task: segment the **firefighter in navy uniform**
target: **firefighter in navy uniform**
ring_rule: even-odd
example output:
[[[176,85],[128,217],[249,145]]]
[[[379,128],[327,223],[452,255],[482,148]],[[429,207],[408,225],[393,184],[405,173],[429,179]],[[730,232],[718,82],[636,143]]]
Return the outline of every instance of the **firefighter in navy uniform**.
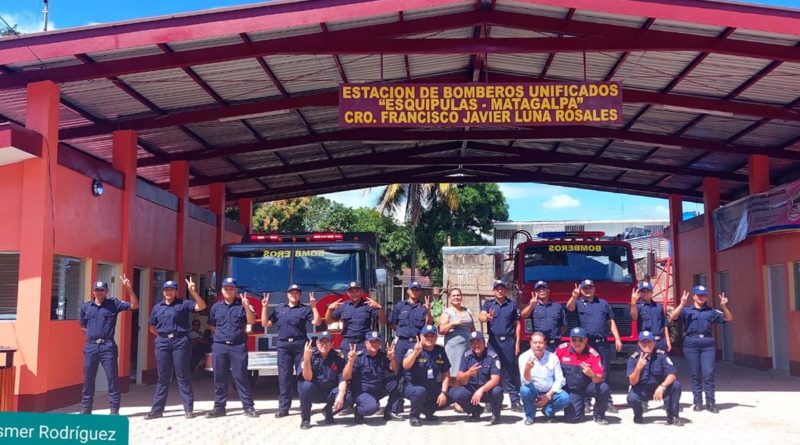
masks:
[[[424,305],[419,301],[422,294],[421,286],[419,282],[414,281],[409,284],[407,292],[408,298],[395,306],[389,318],[389,322],[394,330],[396,339],[395,354],[402,359],[406,354],[408,350],[412,349],[423,327],[427,324],[432,324],[433,320],[430,309],[431,305],[430,297],[426,296]],[[400,420],[399,414],[403,408],[404,400],[401,396],[391,407],[389,414],[384,413],[386,420]],[[398,382],[401,387],[404,383],[404,371],[401,365],[398,374]]]
[[[515,337],[517,325],[520,315],[516,301],[511,300],[506,296],[507,286],[504,280],[494,280],[493,287],[495,298],[484,303],[479,314],[479,321],[487,323],[490,335],[489,346],[499,357],[501,362],[502,382],[505,390],[509,395],[511,403],[511,409],[516,412],[523,412],[519,394],[520,380],[515,351],[516,344]],[[527,309],[534,309],[529,305]]]
[[[349,344],[355,344],[359,350],[363,350],[367,332],[373,330],[376,318],[382,326],[386,324],[386,315],[381,305],[369,297],[359,281],[350,282],[347,293],[350,299],[347,303],[339,300],[328,306],[325,317],[326,324],[330,325],[336,321],[341,320],[343,324],[342,331],[343,340],[340,346],[340,351],[349,351]]]
[[[209,418],[221,417],[226,415],[225,409],[229,382],[232,377],[244,409],[244,414],[249,417],[258,417],[251,394],[248,376],[248,359],[246,325],[255,323],[255,316],[244,294],[237,298],[237,281],[229,276],[222,281],[223,300],[214,304],[210,311],[208,322],[214,332],[212,350],[212,363],[214,375],[214,408],[205,416]]]
[[[350,402],[346,400],[347,392],[347,382],[342,375],[345,365],[344,359],[339,351],[333,350],[331,333],[324,331],[317,336],[315,350],[310,340],[305,343],[303,361],[301,366],[302,370],[298,383],[298,388],[301,410],[301,429],[309,429],[312,403],[325,403],[323,410],[326,424],[334,424],[333,415]]]
[[[665,312],[663,306],[653,300],[653,286],[648,282],[644,281],[639,284],[638,288],[633,291],[631,297],[630,312],[632,321],[637,321],[637,326],[638,332],[649,331],[654,335],[656,349],[662,350],[669,353],[672,349]]]
[[[110,415],[119,415],[121,396],[117,384],[118,374],[118,349],[114,339],[117,317],[117,313],[127,310],[137,310],[139,306],[139,300],[132,287],[129,279],[123,274],[121,278],[123,286],[127,291],[130,297],[130,302],[107,298],[108,290],[107,283],[99,281],[94,284],[91,300],[82,304],[80,308],[79,323],[86,335],[86,344],[84,348],[84,378],[81,401],[81,414],[91,414],[93,402],[96,376],[99,364],[103,366],[108,382],[108,390],[110,410]]]
[[[449,395],[452,400],[462,406],[465,412],[469,414],[471,420],[479,420],[483,409],[480,405],[481,402],[488,402],[492,408],[492,415],[488,423],[493,425],[499,423],[503,394],[503,389],[501,383],[501,362],[499,356],[493,351],[487,349],[485,339],[481,331],[473,331],[470,335],[470,344],[471,350],[464,354],[456,379],[461,386],[450,389]]]
[[[437,410],[445,407],[451,402],[448,396],[450,364],[444,347],[436,344],[438,333],[436,327],[432,325],[426,325],[421,331],[421,338],[415,343],[414,347],[407,352],[402,364],[405,371],[404,375],[405,381],[404,396],[410,400],[410,425],[416,427],[421,425],[420,415],[424,414],[427,421],[435,421],[439,418],[434,414]]]
[[[705,388],[706,406],[707,410],[713,413],[719,412],[715,402],[715,386],[714,375],[716,356],[716,349],[712,330],[713,324],[722,324],[733,320],[733,315],[727,306],[728,300],[722,292],[719,296],[719,306],[722,310],[714,309],[708,305],[708,291],[703,285],[693,287],[693,305],[686,307],[689,295],[687,291],[683,293],[680,304],[674,310],[671,315],[673,321],[680,318],[684,327],[685,336],[683,346],[684,355],[690,366],[691,374],[694,411],[701,411],[703,407],[702,400],[703,392]]]
[[[612,347],[607,340],[609,332],[614,338],[616,352],[621,352],[622,344],[616,324],[613,318],[613,312],[607,300],[599,298],[595,295],[595,286],[591,279],[581,281],[580,286],[576,284],[571,296],[566,305],[566,310],[570,312],[577,311],[580,325],[588,336],[589,345],[600,354],[602,364],[606,371],[603,382],[608,383],[608,373],[610,369],[610,362],[614,355]],[[609,396],[607,410],[611,413],[618,413]],[[579,295],[583,297],[578,299]]]
[[[564,308],[562,304],[554,302],[550,299],[550,291],[548,283],[544,281],[537,281],[534,285],[534,294],[529,303],[528,307],[532,307],[529,317],[525,316],[527,308],[521,311],[521,319],[529,318],[532,323],[531,333],[536,332],[542,332],[545,336],[546,349],[552,353],[560,344],[566,317]],[[518,355],[522,352],[521,333],[522,323],[517,332],[516,344],[517,342],[516,351]]]
[[[264,293],[262,301],[261,323],[265,330],[277,323],[277,357],[279,388],[279,405],[275,417],[279,418],[287,415],[290,407],[293,394],[296,387],[296,374],[299,374],[303,356],[304,346],[307,341],[307,322],[317,326],[321,325],[322,321],[317,309],[313,291],[309,293],[309,305],[300,302],[302,291],[298,284],[292,284],[287,290],[287,303],[278,306],[273,312],[269,314],[269,293]]]
[[[377,330],[367,333],[364,350],[359,352],[355,345],[351,344],[343,374],[343,378],[349,382],[350,397],[355,405],[354,414],[356,424],[362,424],[365,417],[376,413],[379,409],[379,401],[383,398],[388,396],[384,413],[384,420],[391,420],[390,408],[401,397],[396,373],[400,366],[395,358],[395,345],[389,344],[385,353],[381,351],[382,339]]]
[[[564,389],[569,393],[570,403],[565,409],[565,416],[568,421],[575,423],[583,420],[585,403],[588,398],[595,398],[594,411],[594,419],[597,424],[608,425],[605,415],[610,397],[610,387],[603,381],[605,372],[599,353],[588,344],[587,335],[583,327],[575,327],[570,332],[570,343],[562,343],[556,351],[566,382]]]
[[[638,350],[628,359],[627,371],[630,387],[627,398],[628,404],[634,412],[634,423],[643,423],[644,403],[651,399],[658,401],[663,400],[667,415],[667,424],[681,426],[684,422],[679,418],[681,386],[677,380],[677,371],[672,362],[665,351],[655,349],[655,337],[651,331],[643,331],[639,333]]]
[[[189,329],[189,312],[202,312],[206,307],[206,303],[196,291],[196,284],[190,279],[186,279],[187,289],[193,299],[177,298],[177,282],[170,280],[165,282],[162,286],[163,300],[156,304],[151,311],[149,322],[151,332],[156,336],[155,341],[157,372],[158,377],[151,410],[144,418],[148,420],[162,417],[166,404],[171,377],[174,370],[186,418],[194,418],[193,406],[194,396],[190,378],[191,347],[192,343],[188,335]]]

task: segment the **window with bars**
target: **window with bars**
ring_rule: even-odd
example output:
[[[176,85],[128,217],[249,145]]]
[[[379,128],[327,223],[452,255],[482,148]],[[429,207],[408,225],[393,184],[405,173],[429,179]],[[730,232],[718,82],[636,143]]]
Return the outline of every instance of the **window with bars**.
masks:
[[[58,255],[54,255],[51,292],[51,320],[75,320],[79,318],[80,307],[84,300],[85,292],[85,260],[74,257]]]
[[[19,273],[19,260],[20,256],[18,252],[0,252],[0,320],[15,320],[17,312]]]

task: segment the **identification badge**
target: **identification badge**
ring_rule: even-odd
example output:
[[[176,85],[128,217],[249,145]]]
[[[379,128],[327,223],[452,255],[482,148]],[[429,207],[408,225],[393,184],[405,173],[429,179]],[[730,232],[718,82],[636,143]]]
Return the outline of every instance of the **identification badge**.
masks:
[[[434,380],[434,370],[432,369],[428,369],[427,372],[427,378],[432,380],[433,378]]]

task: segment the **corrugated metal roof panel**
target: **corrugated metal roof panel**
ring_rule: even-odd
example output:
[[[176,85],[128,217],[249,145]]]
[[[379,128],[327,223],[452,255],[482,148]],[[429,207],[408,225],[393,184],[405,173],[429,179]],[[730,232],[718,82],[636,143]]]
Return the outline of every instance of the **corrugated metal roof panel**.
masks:
[[[253,169],[282,166],[283,164],[273,152],[256,152],[236,155],[231,157],[231,159],[246,168],[251,170]]]
[[[777,68],[768,75],[763,77],[759,80],[742,94],[737,97],[739,99],[765,103],[787,104],[796,100],[800,97],[800,63],[788,63],[784,62]]]
[[[169,128],[148,130],[143,130],[139,132],[139,137],[146,142],[152,144],[161,149],[167,152],[173,152],[189,150],[196,150],[204,148],[199,144],[191,139],[184,133],[176,128],[173,127]]]
[[[404,59],[402,55],[384,55],[382,59],[383,67],[383,77],[381,77],[381,55],[359,55],[349,56],[343,55],[339,57],[347,78],[348,82],[374,82],[403,79],[406,78]]]
[[[700,160],[694,163],[692,167],[694,168],[715,171],[728,171],[735,167],[743,162],[747,162],[747,156],[738,154],[714,152],[705,156]]]
[[[699,24],[680,21],[676,21],[663,19],[658,19],[651,25],[650,29],[664,31],[705,36],[718,36],[724,31],[725,27]]]
[[[767,65],[770,60],[715,54],[711,54],[672,90],[676,93],[693,94],[715,97],[723,97],[750,78]]]
[[[584,70],[588,80],[603,80],[607,74],[616,62],[620,54],[611,53],[593,54],[587,54],[585,63],[583,53],[557,53],[547,74],[548,79],[557,79],[579,81],[584,81]]]
[[[533,38],[556,37],[557,35],[552,33],[542,32],[531,30],[521,29],[499,26],[490,26],[490,38]]]
[[[318,23],[304,26],[296,27],[285,29],[280,29],[258,32],[252,32],[247,34],[250,39],[254,41],[258,41],[282,38],[321,33],[322,31]]]
[[[189,107],[194,107],[213,104],[213,100],[199,85],[180,69],[170,69],[158,71],[119,76],[122,80],[161,109],[166,110],[183,109]]]
[[[474,10],[475,6],[475,1],[467,0],[460,3],[456,3],[443,6],[439,6],[430,8],[426,8],[404,11],[404,20],[409,21],[423,18],[432,17]]]
[[[539,5],[534,3],[520,2],[505,0],[498,0],[495,7],[496,10],[501,11],[526,14],[538,15],[547,17],[564,18],[567,14],[568,10],[567,8],[544,5]]]
[[[700,53],[696,52],[631,52],[612,80],[623,82],[623,86],[656,91],[664,88]]]
[[[387,14],[375,16],[363,17],[357,19],[326,22],[327,27],[331,31],[356,28],[360,27],[376,25],[388,23],[393,23],[399,21],[399,15],[395,13]]]
[[[411,70],[412,76],[419,77],[427,76],[436,74],[456,72],[467,69],[470,62],[470,55],[409,55],[409,65]]]
[[[790,140],[800,136],[800,123],[796,122],[771,122],[764,125],[736,141],[737,144],[747,145],[768,146],[779,146]]]
[[[209,48],[228,45],[239,44],[243,42],[237,33],[225,36],[217,37],[206,39],[172,42],[169,43],[169,47],[173,50],[178,52],[198,49]]]
[[[326,55],[315,56],[270,56],[269,65],[286,90],[291,94],[313,91],[337,89],[340,81],[339,75],[333,57]]]
[[[645,22],[647,18],[628,15],[612,14],[581,9],[577,9],[573,17],[573,20],[621,26],[640,28]]]
[[[97,117],[113,120],[119,117],[141,114],[152,111],[123,91],[107,79],[96,79],[91,81],[70,82],[62,85],[62,96]]]
[[[263,137],[267,139],[281,139],[309,134],[303,125],[296,113],[288,109],[287,111],[270,115],[248,119],[248,123]]]
[[[650,133],[663,134],[670,134],[674,133],[684,126],[697,116],[697,113],[692,113],[677,111],[664,110],[656,106],[651,106],[645,114],[637,120],[631,130]]]
[[[756,121],[756,119],[752,119],[737,117],[722,117],[709,115],[702,120],[685,133],[685,136],[695,138],[723,141],[743,130]]]
[[[229,62],[192,66],[193,70],[219,95],[227,102],[234,102],[280,96],[280,93],[259,64],[256,59],[245,59]]]
[[[144,46],[111,51],[90,53],[87,54],[90,58],[96,62],[102,62],[114,60],[125,59],[150,55],[164,54],[162,50],[156,46],[152,45]]]
[[[424,33],[415,34],[403,37],[400,39],[411,39],[422,40],[430,38],[441,39],[467,39],[473,37],[474,27],[464,27],[462,28],[456,28]]]
[[[213,159],[195,160],[190,161],[190,165],[202,174],[210,176],[235,173],[240,172],[234,165],[222,158],[211,158]]]
[[[797,44],[798,40],[796,36],[774,33],[763,32],[746,29],[738,29],[727,38],[734,40],[745,40],[764,43],[777,45],[792,46]]]
[[[232,121],[228,122],[209,122],[187,125],[190,130],[210,144],[216,146],[226,146],[240,144],[252,143],[257,141],[256,137],[239,121]]]
[[[16,71],[35,70],[39,70],[44,67],[49,68],[55,68],[81,65],[84,63],[72,56],[67,56],[65,57],[48,59],[41,61],[37,60],[24,63],[14,63],[6,64],[4,65]]]
[[[491,71],[505,72],[512,74],[534,76],[538,78],[548,58],[548,54],[542,53],[540,54],[489,54],[487,58],[487,64]],[[489,72],[489,81],[492,81],[492,72]],[[531,81],[537,80],[533,77]]]
[[[137,170],[138,175],[156,184],[168,183],[170,179],[170,168],[169,164],[165,164],[161,165],[144,167],[139,167]]]

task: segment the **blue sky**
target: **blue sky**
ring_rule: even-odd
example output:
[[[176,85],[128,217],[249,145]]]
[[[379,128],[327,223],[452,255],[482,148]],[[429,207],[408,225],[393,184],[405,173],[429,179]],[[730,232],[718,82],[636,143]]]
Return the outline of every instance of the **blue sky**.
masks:
[[[512,220],[609,219],[666,218],[668,214],[667,200],[535,184],[502,184],[502,188],[510,206],[510,216]],[[170,0],[157,2],[150,0],[50,0],[49,29],[64,28],[207,9],[247,4],[260,3],[259,1],[235,0]],[[0,16],[12,24],[16,24],[21,32],[34,32],[42,29],[41,0],[0,0]],[[356,207],[375,203],[378,189],[333,193],[326,196],[350,206]],[[800,8],[800,0],[755,0],[748,2],[770,5]],[[702,211],[702,204],[684,203],[684,211]]]

